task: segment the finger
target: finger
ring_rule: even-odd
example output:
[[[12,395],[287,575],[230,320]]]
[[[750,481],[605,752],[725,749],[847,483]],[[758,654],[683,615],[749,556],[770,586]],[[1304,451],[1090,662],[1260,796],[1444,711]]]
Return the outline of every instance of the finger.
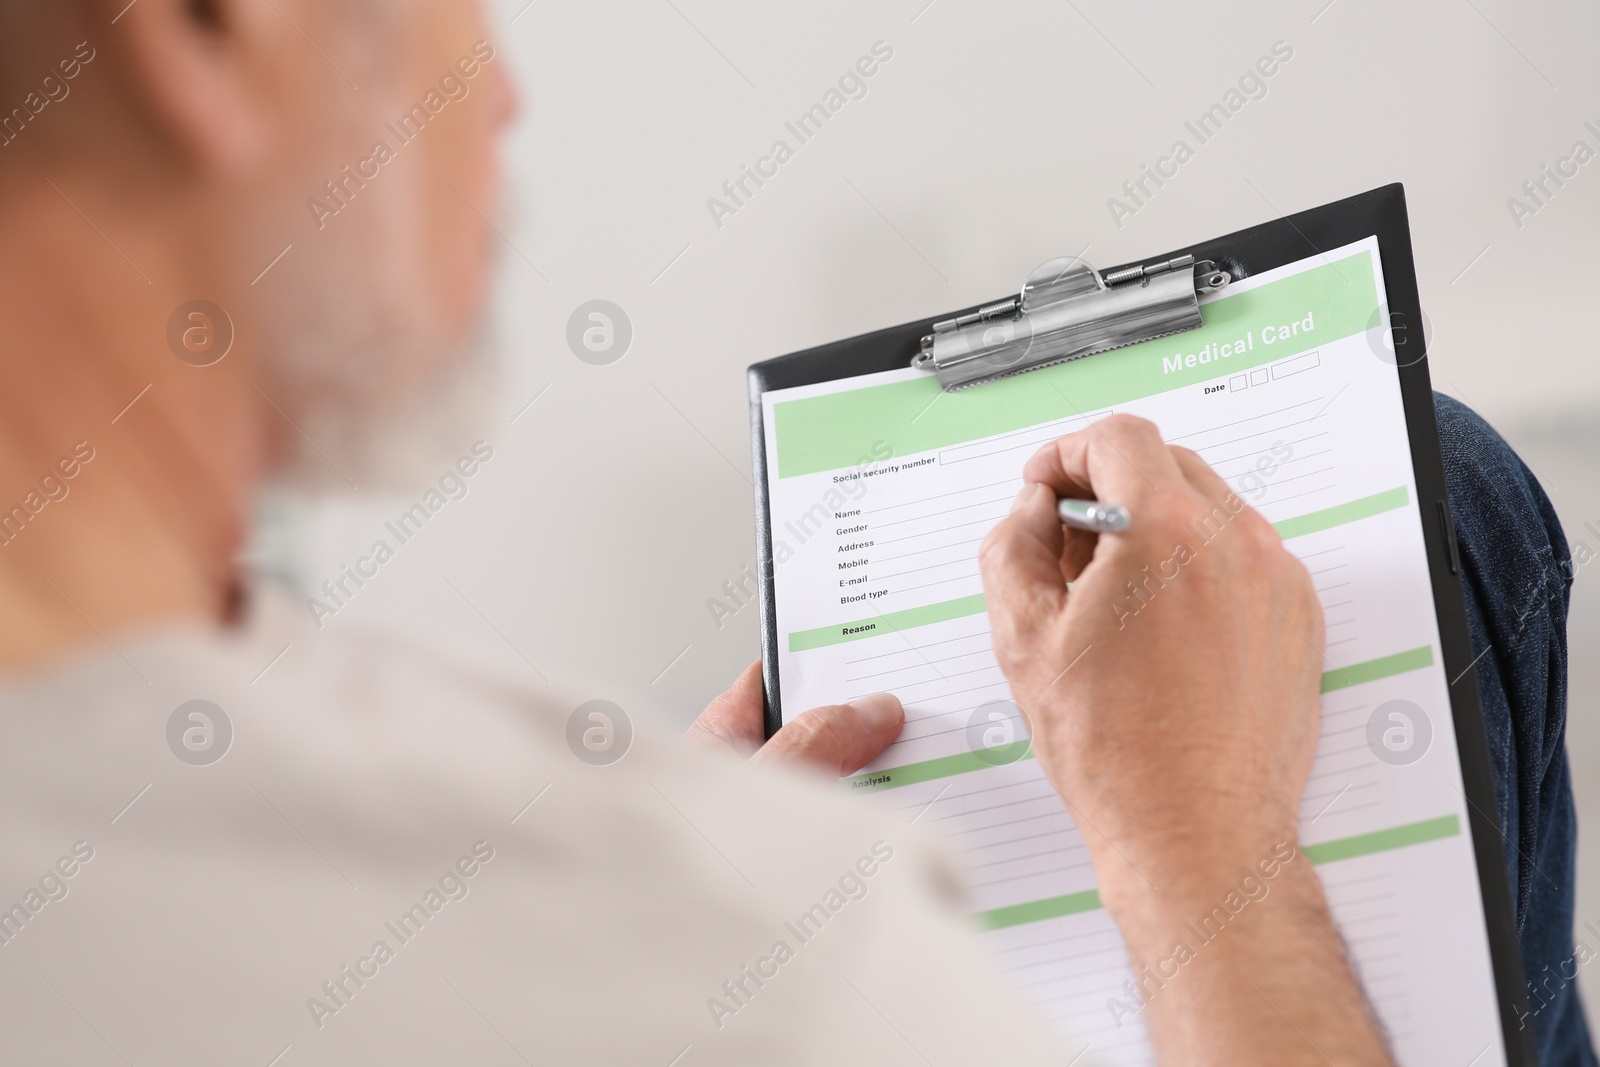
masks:
[[[1064,546],[1061,557],[1061,572],[1063,580],[1068,583],[1076,582],[1084,569],[1092,559],[1098,543],[1098,535],[1091,532],[1072,528],[1063,527]]]
[[[1240,522],[1243,528],[1271,542],[1270,524],[1226,483],[1199,455],[1185,448],[1174,446],[1171,451],[1190,484],[1212,505],[1211,514],[1201,520],[1202,524]]]
[[[751,763],[794,763],[811,765],[838,776],[851,774],[878,756],[898,735],[905,720],[900,700],[887,692],[858,698],[848,704],[825,706],[809,710],[783,726],[752,758]]]
[[[1196,490],[1211,503],[1226,505],[1234,493],[1221,476],[1194,451],[1180,446],[1169,446],[1182,474]]]
[[[1080,496],[1123,504],[1138,513],[1140,506],[1185,480],[1171,452],[1163,442],[1154,424],[1130,415],[1115,414],[1045,446],[1026,463],[1023,474],[1025,481],[1044,483],[1064,496]]]
[[[716,697],[690,726],[681,739],[684,743],[712,749],[731,750],[743,758],[760,747],[764,739],[764,701],[762,685],[761,661],[757,660],[743,671],[728,690]]]
[[[1007,517],[992,529],[980,549],[979,562],[992,619],[1005,618],[1007,633],[1031,620],[1054,617],[1065,605],[1064,532],[1056,510],[1056,493],[1049,487],[1039,483],[1025,484]]]

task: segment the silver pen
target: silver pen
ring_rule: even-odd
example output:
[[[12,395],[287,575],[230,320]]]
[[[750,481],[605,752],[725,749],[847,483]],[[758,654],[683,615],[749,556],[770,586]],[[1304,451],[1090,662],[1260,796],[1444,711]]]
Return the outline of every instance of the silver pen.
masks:
[[[1097,501],[1063,498],[1058,501],[1057,509],[1060,520],[1067,527],[1097,533],[1120,533],[1126,531],[1131,520],[1130,512],[1124,506]]]

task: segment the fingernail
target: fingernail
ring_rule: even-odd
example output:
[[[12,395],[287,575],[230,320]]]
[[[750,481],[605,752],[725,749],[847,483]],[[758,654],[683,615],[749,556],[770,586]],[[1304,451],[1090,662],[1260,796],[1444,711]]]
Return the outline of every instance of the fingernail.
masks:
[[[899,724],[903,718],[902,705],[898,698],[888,693],[877,693],[858,698],[850,702],[849,706],[855,709],[864,727],[870,732],[879,732]]]

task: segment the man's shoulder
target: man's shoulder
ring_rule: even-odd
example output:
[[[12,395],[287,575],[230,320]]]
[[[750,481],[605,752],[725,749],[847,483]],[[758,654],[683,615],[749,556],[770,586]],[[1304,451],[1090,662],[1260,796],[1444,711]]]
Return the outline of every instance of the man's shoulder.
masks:
[[[287,617],[280,606],[235,632],[196,625],[166,627],[143,634],[123,635],[34,670],[0,677],[0,711],[7,726],[0,764],[11,764],[4,780],[68,781],[83,767],[105,786],[122,775],[176,778],[215,787],[242,777],[292,777],[296,788],[312,788],[325,779],[328,804],[341,808],[364,789],[392,787],[414,796],[438,793],[468,807],[515,783],[514,799],[531,783],[581,793],[601,811],[623,812],[678,785],[689,792],[727,798],[730,807],[817,822],[846,821],[826,789],[781,775],[752,775],[728,761],[673,743],[656,708],[624,708],[609,700],[582,700],[556,687],[531,668],[524,676],[496,661],[382,629],[353,626],[322,633]]]
[[[692,1042],[698,1063],[883,1062],[906,1051],[862,996],[939,1045],[981,1034],[946,1009],[952,998],[1021,1036],[1035,1032],[987,972],[954,919],[941,863],[910,828],[818,783],[749,769],[675,744],[641,720],[625,740],[611,723],[585,718],[569,731],[574,706],[530,685],[403,642],[355,634],[301,648],[282,634],[244,638],[198,631],[143,639],[0,687],[0,712],[12,733],[0,750],[0,813],[9,828],[0,866],[0,910],[18,893],[20,917],[0,930],[12,977],[0,982],[0,1003],[26,997],[45,971],[95,1005],[97,1023],[123,1035],[147,1030],[178,1005],[211,1004],[182,1027],[186,1048],[225,1054],[243,1033],[259,1035],[267,1058],[286,1041],[400,1063],[440,1061],[485,1016],[513,1042],[561,1061],[666,1062]],[[14,1048],[46,1047],[48,1033],[13,1026]],[[585,731],[610,729],[620,747],[601,752]],[[440,1024],[471,999],[461,1027]]]

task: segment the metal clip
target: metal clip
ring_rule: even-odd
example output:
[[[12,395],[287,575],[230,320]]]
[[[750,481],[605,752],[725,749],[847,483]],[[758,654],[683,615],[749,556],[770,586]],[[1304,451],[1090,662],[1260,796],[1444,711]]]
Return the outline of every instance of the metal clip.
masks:
[[[935,370],[944,390],[953,390],[1196,328],[1203,324],[1197,296],[1224,288],[1233,278],[1209,260],[1196,262],[1191,254],[1164,261],[1130,267],[1103,276],[1086,262],[1069,256],[1048,261],[1031,273],[1018,296],[933,325],[933,332],[923,337],[920,353],[912,359],[912,367]]]

